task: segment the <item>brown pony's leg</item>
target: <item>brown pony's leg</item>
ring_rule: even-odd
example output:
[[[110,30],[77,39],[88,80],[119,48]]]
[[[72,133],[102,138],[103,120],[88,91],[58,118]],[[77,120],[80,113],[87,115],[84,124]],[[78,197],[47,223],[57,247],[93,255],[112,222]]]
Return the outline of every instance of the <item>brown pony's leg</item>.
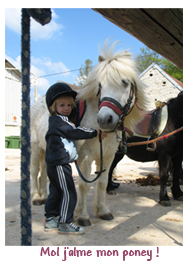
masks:
[[[159,160],[159,174],[161,185],[160,185],[159,202],[162,206],[171,206],[170,200],[167,194],[167,181],[169,177],[169,166],[171,161],[171,157],[167,154],[166,154],[161,155],[160,153]]]
[[[183,178],[183,174],[182,163],[183,158],[182,155],[181,155],[172,159],[173,165],[173,183],[171,190],[172,188],[172,193],[175,200],[183,201],[183,193],[180,188],[179,184],[179,180]]]
[[[122,159],[124,156],[124,154],[120,152],[117,152],[115,155],[114,159],[112,163],[109,171],[108,178],[107,193],[111,195],[115,195],[116,194],[115,189],[116,188],[118,188],[120,184],[118,183],[114,183],[112,180],[112,175],[114,170],[117,165]]]

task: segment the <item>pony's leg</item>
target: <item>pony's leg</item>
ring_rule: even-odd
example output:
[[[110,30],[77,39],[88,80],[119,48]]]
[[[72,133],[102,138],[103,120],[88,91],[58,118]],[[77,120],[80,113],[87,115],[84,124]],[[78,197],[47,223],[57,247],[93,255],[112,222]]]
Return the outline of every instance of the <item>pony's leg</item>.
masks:
[[[180,177],[181,179],[183,174],[182,163],[183,158],[182,156],[178,156],[172,159],[173,165],[173,177],[172,188],[171,186],[173,196],[175,200],[183,201],[183,193],[180,188],[179,181]]]
[[[159,202],[162,206],[171,206],[170,200],[167,194],[167,181],[169,177],[168,171],[169,173],[169,167],[171,159],[169,155],[167,154],[162,156],[160,154],[158,162],[159,162],[159,169],[160,185]]]
[[[79,189],[78,198],[75,212],[75,216],[77,219],[78,224],[82,226],[90,226],[91,224],[87,210],[87,195],[90,189],[91,184],[89,183],[84,182],[80,177],[78,177]],[[86,179],[90,179],[89,178],[91,171],[91,167],[92,161],[89,160],[90,155],[83,155],[83,157],[81,151],[79,154],[78,164],[80,169],[82,173]]]
[[[31,159],[31,191],[32,201],[34,205],[41,205],[40,192],[39,194],[38,183],[38,174],[40,170],[40,161],[42,153],[42,149],[39,148],[38,144],[32,144]]]
[[[39,192],[41,197],[40,197],[42,205],[43,204],[45,204],[47,197],[47,173],[45,159],[44,160],[45,156],[45,151],[43,151],[43,154],[41,160],[40,174],[39,181]]]
[[[118,183],[114,183],[112,180],[112,175],[114,170],[117,165],[122,159],[124,156],[124,154],[118,151],[115,155],[114,159],[112,163],[108,174],[108,178],[107,193],[111,195],[115,195],[116,194],[115,189],[116,188],[118,188],[120,184]]]
[[[109,156],[109,160],[107,157],[106,160],[103,164],[103,169],[107,169],[106,170],[100,177],[97,181],[96,187],[95,200],[93,210],[94,208],[94,214],[98,217],[104,220],[110,220],[114,219],[114,218],[110,211],[105,204],[106,204],[106,191],[108,179],[108,174],[111,164],[111,163],[113,160],[113,155]],[[98,162],[97,167],[98,172],[100,168],[99,163]]]

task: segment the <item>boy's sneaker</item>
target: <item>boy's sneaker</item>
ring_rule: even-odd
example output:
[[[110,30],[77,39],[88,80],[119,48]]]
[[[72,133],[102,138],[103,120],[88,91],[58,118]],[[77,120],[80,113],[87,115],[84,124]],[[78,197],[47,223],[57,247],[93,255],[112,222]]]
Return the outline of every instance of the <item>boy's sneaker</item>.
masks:
[[[57,230],[58,228],[59,222],[58,224],[58,219],[55,217],[49,217],[51,218],[46,218],[44,224],[44,231],[48,232],[49,231]]]
[[[84,229],[76,225],[72,222],[70,223],[59,223],[59,228],[58,233],[61,234],[77,235],[85,234],[84,233]]]

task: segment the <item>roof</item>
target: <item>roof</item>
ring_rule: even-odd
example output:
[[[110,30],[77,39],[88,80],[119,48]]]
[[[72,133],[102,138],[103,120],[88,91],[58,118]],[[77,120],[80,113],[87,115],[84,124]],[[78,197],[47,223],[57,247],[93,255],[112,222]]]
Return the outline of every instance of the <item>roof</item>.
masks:
[[[160,54],[165,58],[169,60],[182,70],[183,68],[183,8],[94,8],[93,10],[99,13],[107,19],[119,27],[133,36],[153,50]]]
[[[153,63],[140,74],[139,77],[140,78],[147,72],[152,68],[154,68],[158,70],[162,75],[172,83],[175,87],[181,91],[183,91],[183,83],[175,78],[166,73],[165,71],[160,68],[157,64],[153,62]]]
[[[12,68],[16,69],[6,58],[5,61],[5,68]],[[20,71],[18,70],[13,71],[21,78],[21,76],[22,76]]]

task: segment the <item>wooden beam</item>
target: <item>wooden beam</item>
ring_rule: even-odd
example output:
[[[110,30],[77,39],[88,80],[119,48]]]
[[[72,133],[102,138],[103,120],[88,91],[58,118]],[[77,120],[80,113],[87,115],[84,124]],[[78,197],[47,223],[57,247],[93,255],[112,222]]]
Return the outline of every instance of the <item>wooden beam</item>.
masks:
[[[123,9],[95,8],[94,10],[102,15],[107,19],[121,28],[158,53],[169,60],[182,70],[183,68],[183,9]]]

